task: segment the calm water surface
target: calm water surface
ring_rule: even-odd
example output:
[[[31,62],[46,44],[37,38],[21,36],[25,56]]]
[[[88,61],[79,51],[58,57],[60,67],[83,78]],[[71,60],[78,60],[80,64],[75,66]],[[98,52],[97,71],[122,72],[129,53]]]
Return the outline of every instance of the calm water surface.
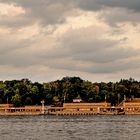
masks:
[[[123,116],[64,116],[58,116],[60,117],[54,116],[27,116],[25,117],[21,116],[5,117],[1,116],[0,119],[0,140],[140,140],[140,116],[138,115],[125,115]]]

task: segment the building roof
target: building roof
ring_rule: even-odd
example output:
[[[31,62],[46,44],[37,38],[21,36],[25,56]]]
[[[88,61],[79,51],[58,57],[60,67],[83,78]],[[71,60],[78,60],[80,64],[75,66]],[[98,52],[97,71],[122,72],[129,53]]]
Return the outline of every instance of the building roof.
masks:
[[[80,95],[78,93],[78,96],[74,99],[81,99]]]
[[[79,94],[77,97],[73,99],[73,102],[81,102],[82,100]]]
[[[126,102],[133,102],[131,103],[135,102],[140,103],[140,98],[133,98],[130,100]]]

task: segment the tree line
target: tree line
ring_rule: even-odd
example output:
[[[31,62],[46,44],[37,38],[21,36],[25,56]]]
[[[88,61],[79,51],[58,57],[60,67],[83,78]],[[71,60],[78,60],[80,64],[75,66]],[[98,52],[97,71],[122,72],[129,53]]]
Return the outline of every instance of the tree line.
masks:
[[[99,83],[95,82],[95,83],[81,79],[80,77],[65,77],[60,80],[58,80],[46,83],[32,82],[28,79],[15,80],[7,81],[9,80],[4,81],[0,81],[0,103],[2,104],[8,103],[16,105],[14,106],[35,105],[39,105],[41,104],[41,100],[44,100],[46,105],[51,105],[49,104],[58,105],[62,105],[63,102],[72,102],[74,98],[75,98],[79,95],[84,102],[102,102],[106,100],[107,102],[111,102],[112,105],[116,105],[123,101],[124,97],[129,98],[139,98],[140,96],[140,81],[135,80],[132,78],[126,79],[122,79],[118,82],[107,82],[109,83],[101,82]]]

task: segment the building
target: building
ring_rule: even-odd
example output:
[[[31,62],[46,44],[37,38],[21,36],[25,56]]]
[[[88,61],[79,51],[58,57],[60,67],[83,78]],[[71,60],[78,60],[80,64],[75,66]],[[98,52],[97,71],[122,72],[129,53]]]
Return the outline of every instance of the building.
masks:
[[[14,105],[12,104],[0,104],[0,115],[38,115],[42,113],[42,106],[32,106],[18,107],[14,107]]]
[[[109,107],[112,105],[110,103],[104,102],[90,103],[86,103],[82,102],[84,103],[65,103],[64,102],[63,107],[68,109],[69,108],[75,108],[88,109],[92,108],[105,107]]]
[[[94,103],[90,103],[78,102],[75,102],[71,103],[65,103],[64,102],[63,107],[51,107],[48,109],[48,113],[54,115],[90,115],[88,114],[92,115],[102,113],[107,112],[107,109],[111,107],[111,103],[104,102]]]
[[[83,101],[82,100],[79,94],[75,99],[73,99],[74,104],[75,103],[79,103]]]
[[[12,104],[0,104],[0,108],[9,108],[15,106]]]
[[[124,109],[126,114],[140,114],[140,98],[133,98],[133,99],[125,101],[123,105]]]

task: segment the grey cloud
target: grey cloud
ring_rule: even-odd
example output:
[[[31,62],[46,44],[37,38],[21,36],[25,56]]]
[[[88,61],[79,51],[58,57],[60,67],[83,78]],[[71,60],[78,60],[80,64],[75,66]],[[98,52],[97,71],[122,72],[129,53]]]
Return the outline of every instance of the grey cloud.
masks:
[[[140,1],[138,0],[75,0],[44,0],[13,0],[0,0],[0,2],[14,2],[19,4],[26,8],[32,8],[37,15],[37,12],[41,12],[39,13],[41,14],[45,7],[46,10],[50,5],[60,4],[64,6],[66,8],[70,7],[69,6],[81,8],[87,10],[98,10],[106,6],[109,7],[121,7],[131,9],[135,11],[140,11]],[[42,9],[42,11],[39,10]],[[36,13],[35,11],[36,9]]]
[[[83,0],[78,0],[78,2],[79,6],[86,10],[97,10],[101,9],[105,7],[121,7],[134,10],[135,11],[140,11],[140,1],[138,0],[85,0],[87,1]]]
[[[81,54],[76,55],[75,58],[76,59],[78,60],[89,61],[97,63],[106,63],[110,62],[114,63],[112,62],[120,60],[130,57],[132,57],[134,55],[138,55],[138,52],[130,50],[120,48],[116,47],[116,48],[111,49],[113,50],[104,50],[104,49],[94,52],[94,48],[92,52],[84,53],[83,55]]]
[[[62,42],[56,47],[51,50],[47,50],[42,52],[40,49],[39,52],[35,51],[29,51],[28,52],[29,48],[26,48],[26,44],[28,47],[33,43],[31,42],[27,42],[30,44],[28,44],[21,42],[20,42],[14,45],[16,46],[20,46],[21,47],[14,48],[13,50],[7,51],[2,55],[0,55],[0,65],[12,65],[16,67],[24,67],[22,68],[33,66],[43,65],[52,68],[52,69],[61,70],[78,71],[90,73],[111,73],[129,69],[136,68],[140,67],[139,62],[139,57],[137,60],[133,59],[131,61],[131,58],[136,57],[139,55],[138,50],[136,50],[128,48],[123,48],[120,46],[123,40],[119,41],[121,40],[102,39],[94,38],[94,34],[90,28],[86,29],[86,27],[82,33],[84,34],[80,34],[82,29],[75,32],[74,30],[68,33],[64,34],[65,38],[61,37],[64,38],[58,41]],[[86,38],[85,33],[86,35],[89,29],[92,33]],[[24,44],[23,46],[19,44]],[[35,46],[34,49],[36,49]],[[47,43],[46,46],[47,48]],[[7,50],[9,49],[8,47]]]
[[[24,51],[24,53],[17,51],[10,51],[12,52],[8,52],[0,56],[0,65],[9,65],[17,67],[24,67],[22,68],[29,67],[35,65],[36,65],[40,64],[40,60],[33,56],[32,57],[32,53],[31,53]]]
[[[111,9],[107,10],[107,9],[101,12],[100,16],[99,14],[99,18],[100,18],[107,22],[112,26],[117,26],[117,23],[127,22],[131,22],[133,25],[134,26],[138,25],[136,24],[140,22],[140,13],[138,12],[136,12],[129,10],[118,8],[114,9]]]
[[[115,24],[114,25],[118,22],[127,21],[135,22],[139,22],[140,1],[138,0],[75,0],[26,0],[0,0],[0,2],[11,3],[15,3],[18,5],[23,7],[26,11],[26,15],[23,16],[19,18],[6,20],[0,22],[3,25],[12,26],[14,27],[19,26],[23,26],[27,24],[31,24],[34,22],[39,22],[43,25],[54,24],[60,24],[64,22],[67,16],[71,16],[76,13],[71,11],[74,9],[78,9],[77,8],[85,10],[94,11],[101,11],[101,10],[105,11],[107,7],[114,8],[122,8],[120,11],[116,11],[110,10],[110,11],[109,15],[103,12],[99,18],[103,18],[111,24]],[[126,10],[124,14],[121,12],[123,8],[128,9],[128,11]]]
[[[30,17],[26,16],[22,16],[20,17],[8,17],[7,19],[7,17],[0,19],[0,26],[3,27],[9,27],[14,29],[15,28],[25,27],[25,26],[33,24],[33,23],[37,21],[36,20],[33,16],[32,19],[32,21]]]
[[[7,38],[3,39],[0,39],[1,44],[0,45],[0,65],[13,65],[19,67],[23,67],[27,66],[27,67],[33,64],[35,64],[40,61],[37,61],[38,59],[32,56],[32,52],[28,52],[29,47],[33,42],[30,40],[24,39],[20,40],[16,40],[15,38],[12,39]]]
[[[26,14],[25,16],[32,21],[32,19],[35,23],[35,19],[42,24],[55,24],[62,23],[65,19],[65,17],[73,7],[73,5],[71,1],[67,2],[64,0],[58,1],[60,0],[23,0],[8,0],[6,1],[0,0],[0,2],[11,3],[15,3],[20,6],[21,6],[26,10]]]
[[[68,57],[70,54],[73,58],[73,59],[85,61],[92,61],[96,63],[100,63],[111,62],[130,57],[134,55],[138,55],[138,54],[137,50],[130,50],[129,48],[125,47],[121,47],[123,43],[125,43],[126,40],[122,39],[123,40],[115,40],[100,38],[100,36],[96,37],[94,30],[94,27],[90,27],[90,28],[79,29],[79,30],[68,32],[70,33],[63,35],[65,36],[63,39],[63,50],[68,50],[69,52]],[[90,34],[88,34],[89,32],[90,30]]]
[[[136,59],[138,60],[132,60],[130,59],[126,61],[127,60],[122,60],[114,62],[106,63],[102,64],[98,63],[89,63],[81,60],[77,61],[73,60],[73,62],[70,58],[70,60],[66,58],[61,59],[57,58],[59,59],[50,60],[48,63],[49,67],[53,68],[54,69],[67,70],[71,71],[84,72],[94,74],[107,74],[123,72],[124,70],[124,72],[128,70],[132,70],[135,69],[140,68],[140,62],[139,64],[140,58]]]
[[[26,47],[32,43],[32,41],[28,39],[16,40],[16,38],[12,38],[12,35],[9,36],[4,38],[0,38],[0,52],[1,56],[2,56],[10,52],[21,49],[25,48],[26,50]]]
[[[128,69],[134,69],[140,67],[140,58],[136,59],[131,59],[139,56],[138,55],[139,50],[131,49],[123,46],[127,40],[127,38],[118,39],[109,39],[101,37],[102,31],[96,35],[94,27],[89,27],[91,28],[87,28],[76,30],[70,30],[63,35],[55,42],[59,41],[56,47],[51,50],[42,50],[40,48],[39,52],[29,51],[30,46],[36,43],[30,42],[30,39],[24,40],[16,41],[16,38],[10,41],[6,37],[4,40],[0,40],[1,43],[0,48],[0,65],[14,65],[15,67],[26,68],[24,67],[36,66],[36,68],[41,65],[49,67],[56,70],[56,71],[60,69],[79,72],[80,71],[90,73],[114,73],[127,70]],[[26,15],[22,15],[21,17],[10,18],[6,19],[0,21],[0,26],[7,26],[12,28],[16,27],[25,26],[32,23],[39,22],[43,25],[50,24],[52,25],[57,24],[64,22],[67,16],[72,16],[71,10],[77,8],[90,11],[104,11],[99,18],[105,19],[110,25],[119,22],[128,21],[135,22],[139,21],[140,0],[74,0],[37,0],[0,0],[2,2],[10,3],[14,2],[18,5],[23,7],[26,11]],[[113,30],[111,35],[118,34],[119,30]],[[104,12],[110,8],[111,13]],[[120,11],[114,10],[114,6],[117,9],[121,9]],[[47,43],[43,45],[45,45],[47,49]],[[33,50],[36,50],[35,46]]]
[[[101,20],[104,19],[104,21],[108,22],[111,26],[117,27],[117,24],[122,22],[126,22],[127,21],[133,23],[133,24],[138,23],[140,22],[140,0],[86,0],[88,1],[83,0],[79,0],[78,2],[78,6],[83,9],[89,11],[100,11],[100,14],[98,18]]]
[[[69,32],[69,33],[64,34],[65,37],[60,41],[62,41],[61,46],[52,51],[42,53],[39,57],[42,57],[42,59],[46,59],[48,62],[47,61],[48,66],[52,67],[53,68],[64,69],[68,70],[81,71],[93,73],[102,73],[117,72],[123,70],[128,70],[126,69],[133,67],[131,68],[139,67],[140,65],[133,60],[131,60],[131,58],[139,56],[139,50],[133,49],[134,48],[125,47],[124,48],[123,43],[125,44],[126,39],[123,38],[119,40],[103,39],[99,39],[99,35],[98,38],[94,38],[94,31],[92,34],[92,28],[85,28],[83,32],[83,29]],[[91,32],[91,34],[87,36],[85,36],[87,33],[89,29]],[[126,64],[125,60],[130,59],[130,63],[129,60]],[[129,64],[133,63],[133,66]],[[80,65],[83,64],[82,66]]]

